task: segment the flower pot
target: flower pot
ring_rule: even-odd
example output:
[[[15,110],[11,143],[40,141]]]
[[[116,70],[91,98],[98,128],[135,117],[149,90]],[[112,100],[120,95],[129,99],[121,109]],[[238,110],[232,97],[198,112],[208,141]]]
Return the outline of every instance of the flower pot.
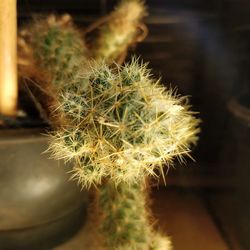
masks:
[[[70,175],[66,173],[71,167],[60,162],[48,159],[49,154],[41,154],[47,149],[47,138],[41,135],[40,131],[23,129],[17,130],[0,130],[0,231],[0,246],[1,250],[9,249],[14,250],[23,249],[28,250],[49,249],[63,241],[72,235],[79,229],[83,222],[86,214],[86,192],[80,190],[76,183],[69,180]]]

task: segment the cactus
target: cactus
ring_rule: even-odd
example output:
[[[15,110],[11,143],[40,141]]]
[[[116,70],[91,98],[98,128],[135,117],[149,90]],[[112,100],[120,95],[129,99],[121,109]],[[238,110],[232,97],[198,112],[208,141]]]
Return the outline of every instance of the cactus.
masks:
[[[33,78],[38,84],[39,95],[36,95],[37,101],[42,107],[41,113],[45,113],[48,118],[48,122],[54,127],[69,122],[59,113],[54,110],[60,103],[58,93],[61,91],[67,91],[67,88],[72,85],[76,85],[78,81],[81,81],[81,76],[86,58],[88,55],[83,38],[82,38],[81,34],[74,26],[69,15],[65,15],[58,17],[51,15],[46,20],[37,20],[30,26],[28,31],[24,30],[19,38],[23,47],[21,50],[22,57],[26,63],[20,66],[22,74],[29,78]]]
[[[84,63],[84,59],[87,55],[87,51],[81,35],[73,25],[69,16],[65,15],[60,18],[56,18],[53,14],[44,21],[38,21],[30,28],[29,43],[33,50],[33,56],[38,65],[37,66],[40,70],[44,70],[49,76],[50,83],[56,91],[66,85],[69,85],[73,80],[74,76],[78,74],[79,66]]]
[[[170,164],[176,155],[180,160],[190,152],[190,145],[196,142],[197,137],[199,120],[195,118],[186,103],[186,98],[176,97],[172,91],[168,91],[150,76],[150,71],[137,60],[133,59],[131,63],[123,66],[116,65],[112,68],[102,64],[93,65],[88,74],[84,74],[82,84],[68,88],[68,92],[61,92],[60,97],[61,105],[56,108],[70,120],[74,122],[75,126],[52,132],[49,150],[55,159],[74,160],[73,177],[86,188],[94,185],[104,184],[99,187],[100,193],[97,205],[102,212],[102,217],[100,229],[106,240],[105,249],[135,249],[150,250],[171,249],[169,241],[166,237],[154,233],[150,225],[147,214],[143,180],[150,176],[156,176],[155,169],[163,169],[163,163]],[[108,183],[102,182],[108,179]]]
[[[131,63],[124,66],[117,65],[112,68],[102,64],[92,67],[91,71],[83,76],[84,80],[76,86],[72,85],[73,91],[62,92],[59,96],[60,104],[56,109],[63,113],[69,121],[74,121],[75,127],[66,128],[51,133],[50,151],[55,159],[75,160],[74,174],[84,187],[100,184],[103,178],[107,177],[117,184],[121,182],[136,183],[144,176],[155,176],[155,168],[162,170],[164,163],[170,164],[176,155],[181,159],[190,152],[189,145],[196,141],[198,120],[193,117],[188,105],[185,105],[186,98],[177,98],[172,91],[168,91],[150,76],[150,72],[144,64],[140,64],[135,58]]]
[[[38,23],[33,27],[34,36],[30,39],[37,65],[50,81],[56,100],[49,108],[52,113],[57,113],[59,117],[59,126],[49,134],[50,140],[49,150],[54,158],[74,162],[72,178],[76,178],[83,187],[97,186],[99,191],[97,203],[101,216],[100,231],[105,237],[105,249],[166,250],[171,248],[169,240],[165,237],[154,232],[150,224],[150,220],[146,205],[147,201],[145,189],[145,183],[148,176],[157,177],[156,168],[161,172],[165,164],[170,165],[176,156],[181,160],[185,155],[189,155],[191,145],[195,143],[197,138],[199,120],[194,117],[187,102],[187,98],[177,96],[172,90],[167,90],[156,80],[152,76],[146,65],[133,58],[130,64],[122,66],[115,64],[111,67],[102,62],[96,63],[92,62],[86,63],[86,50],[79,34],[71,25],[65,25],[52,18],[45,22]],[[102,58],[108,61],[116,56],[114,52],[102,54],[100,49],[95,55],[98,60]],[[137,1],[123,1],[121,5],[141,3]],[[129,39],[122,41],[128,46],[131,33],[123,36]],[[111,28],[108,33],[114,32]],[[129,12],[129,21],[131,17]]]
[[[99,206],[102,210],[104,215],[101,227],[103,234],[107,236],[106,249],[159,249],[169,243],[166,238],[152,237],[153,233],[148,221],[141,181],[147,176],[155,175],[154,168],[163,168],[163,161],[170,163],[175,156],[181,156],[189,153],[189,145],[196,141],[197,126],[198,122],[192,115],[187,106],[183,105],[185,99],[175,97],[171,91],[167,91],[156,81],[150,77],[150,72],[145,66],[134,59],[131,64],[123,66],[116,65],[112,68],[102,64],[93,65],[90,71],[75,75],[71,84],[65,87],[64,81],[57,78],[57,86],[64,86],[58,93],[58,105],[55,110],[63,115],[68,122],[62,128],[51,133],[50,151],[55,159],[73,160],[75,164],[73,176],[77,177],[83,186],[88,188],[92,185],[102,184],[103,179],[108,178],[110,183],[103,185],[100,189],[100,202]]]
[[[103,20],[106,21],[102,23],[99,28],[99,33],[95,39],[90,43],[91,55],[95,60],[100,61],[104,60],[109,63],[117,59],[122,53],[126,52],[129,46],[136,42],[137,39],[140,34],[139,33],[138,26],[140,25],[141,19],[145,16],[146,12],[144,4],[141,0],[124,0],[120,2],[120,3],[112,13]]]

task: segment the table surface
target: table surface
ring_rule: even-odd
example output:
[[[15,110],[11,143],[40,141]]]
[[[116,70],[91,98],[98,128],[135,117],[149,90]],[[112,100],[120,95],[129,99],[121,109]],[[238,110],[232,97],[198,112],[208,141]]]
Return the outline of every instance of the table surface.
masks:
[[[242,249],[235,238],[230,236],[230,232],[226,237],[214,217],[204,198],[203,193],[197,192],[193,192],[181,189],[177,189],[161,187],[159,188],[154,188],[151,195],[153,201],[152,210],[155,217],[158,221],[159,229],[171,237],[173,244],[175,250],[227,250],[231,249],[238,250]],[[57,250],[78,250],[89,249],[98,250],[95,245],[96,239],[92,239],[88,229],[84,226],[76,235],[66,242],[54,249]],[[91,242],[91,246],[86,243],[86,237]]]

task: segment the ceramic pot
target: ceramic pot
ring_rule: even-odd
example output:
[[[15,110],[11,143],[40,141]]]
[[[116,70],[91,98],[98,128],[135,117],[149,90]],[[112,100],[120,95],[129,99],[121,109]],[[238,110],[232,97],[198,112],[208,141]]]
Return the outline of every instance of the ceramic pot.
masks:
[[[85,191],[81,191],[79,186],[74,182],[69,180],[70,175],[66,172],[70,171],[70,167],[61,162],[49,159],[49,154],[43,154],[47,147],[47,138],[36,130],[25,130],[16,130],[0,131],[0,249],[5,250],[9,249],[14,250],[23,249],[27,250],[50,249],[71,236],[79,229],[83,222],[86,214],[86,202],[87,194]]]

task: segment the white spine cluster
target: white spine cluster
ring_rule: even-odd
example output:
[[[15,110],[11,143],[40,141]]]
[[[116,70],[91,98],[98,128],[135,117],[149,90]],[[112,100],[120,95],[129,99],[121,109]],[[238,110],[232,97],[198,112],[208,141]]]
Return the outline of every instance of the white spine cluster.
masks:
[[[193,115],[186,103],[186,98],[176,96],[174,92],[166,89],[150,76],[150,72],[145,65],[133,58],[132,63],[122,66],[116,65],[112,68],[108,67],[103,64],[94,65],[87,75],[81,76],[82,82],[77,80],[77,86],[73,84],[66,91],[60,93],[60,104],[57,108],[69,121],[68,126],[51,134],[50,150],[55,159],[75,160],[74,175],[84,187],[88,187],[92,184],[100,184],[104,177],[110,178],[117,184],[121,182],[133,183],[138,181],[143,176],[155,175],[155,169],[162,169],[165,164],[170,164],[176,155],[181,159],[190,152],[190,145],[196,141],[199,121]],[[75,91],[70,91],[71,87]]]

